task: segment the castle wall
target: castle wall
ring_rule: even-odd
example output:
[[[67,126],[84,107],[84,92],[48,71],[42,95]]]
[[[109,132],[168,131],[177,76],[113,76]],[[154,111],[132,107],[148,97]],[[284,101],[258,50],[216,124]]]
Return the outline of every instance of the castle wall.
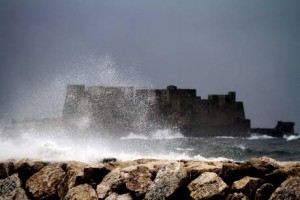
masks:
[[[175,86],[170,86],[165,89],[155,90],[151,89],[127,87],[105,87],[99,86],[85,87],[81,85],[68,86],[64,110],[64,118],[87,117],[91,120],[91,127],[95,129],[105,129],[111,132],[126,131],[143,131],[158,128],[166,128],[175,126],[184,132],[195,135],[218,135],[231,134],[248,133],[250,128],[250,121],[245,119],[244,107],[242,102],[236,102],[236,97],[235,92],[230,92],[226,95],[209,95],[207,99],[202,99],[196,95],[196,90],[192,89],[179,89]]]

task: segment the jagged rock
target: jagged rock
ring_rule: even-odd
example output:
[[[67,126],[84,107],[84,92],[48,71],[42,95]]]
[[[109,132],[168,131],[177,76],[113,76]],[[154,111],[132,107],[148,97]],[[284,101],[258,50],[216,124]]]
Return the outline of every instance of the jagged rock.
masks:
[[[23,182],[26,182],[28,178],[32,176],[35,173],[39,171],[44,167],[49,164],[48,162],[38,161],[27,159],[23,159],[19,161],[15,164],[15,170],[19,175]]]
[[[265,181],[273,184],[278,187],[278,186],[290,176],[300,176],[300,164],[298,163],[294,164],[286,164],[281,167],[280,168],[275,170],[269,174],[266,175],[265,180]]]
[[[105,176],[102,181],[97,187],[97,190],[98,198],[103,199],[107,197],[110,193],[115,191],[116,190],[122,185],[124,180],[121,174],[121,172],[120,168],[116,168]]]
[[[267,174],[272,172],[280,167],[280,165],[273,159],[266,157],[262,157],[260,158],[250,159],[250,160],[240,164],[234,163],[224,163],[223,166],[220,176],[223,178],[226,183],[231,184],[236,180],[238,180],[246,176],[257,177],[262,178]]]
[[[69,190],[79,184],[78,181],[79,177],[82,177],[83,175],[83,170],[87,165],[84,163],[75,161],[71,161],[66,164],[66,174],[62,182],[58,187],[58,194],[61,199],[63,199],[66,195],[68,191]]]
[[[270,200],[299,200],[300,198],[300,177],[290,177],[281,184],[273,193],[270,198]]]
[[[230,194],[226,197],[226,200],[249,200],[249,199],[246,195],[241,192],[240,193],[236,193]]]
[[[94,187],[96,187],[111,170],[110,170],[104,165],[100,165],[96,166],[89,166],[84,168],[83,173],[83,179],[82,181],[91,185]]]
[[[262,182],[262,179],[258,178],[256,178],[247,176],[239,180],[234,182],[232,186],[232,190],[236,191],[240,191],[247,195],[247,196],[251,198],[255,193],[257,188],[261,186]]]
[[[146,193],[149,187],[152,183],[153,182],[151,179],[152,175],[148,168],[140,165],[141,166],[131,167],[130,167],[122,169],[122,175],[124,179],[125,184],[127,189],[134,192],[138,195],[140,195]]]
[[[72,187],[68,192],[65,198],[65,200],[98,200],[98,197],[96,191],[90,185],[86,184],[82,184],[75,187]]]
[[[28,198],[25,192],[21,187],[22,183],[18,175],[19,174],[14,174],[4,179],[0,180],[0,200],[4,199],[7,200],[28,200]]]
[[[144,166],[148,168],[151,173],[156,173],[166,165],[172,163],[171,161],[159,160],[151,160],[148,162],[146,162],[148,160],[142,160],[145,161],[145,163],[143,163],[139,166]]]
[[[11,175],[13,174],[14,170],[14,162],[12,161],[4,161],[6,162],[1,162],[0,165],[0,179],[2,179],[6,178]]]
[[[161,199],[165,199],[172,195],[182,184],[184,180],[187,176],[186,170],[184,168],[182,163],[177,162],[173,162],[164,166],[163,168],[159,170],[154,181],[151,185],[148,192],[146,193],[145,198],[146,199],[150,200]]]
[[[185,163],[185,168],[190,177],[197,177],[204,172],[214,172],[218,174],[221,172],[223,164],[220,162],[214,162],[196,161],[189,161]]]
[[[123,194],[119,195],[117,193],[113,193],[111,194],[106,198],[104,199],[107,200],[131,200],[135,199],[130,195],[130,193]]]
[[[255,200],[262,200],[269,199],[271,195],[274,191],[276,189],[275,186],[269,183],[266,183],[261,186],[261,187],[257,189],[255,196]]]
[[[193,199],[197,200],[202,199],[207,199],[214,198],[222,196],[224,192],[228,187],[226,184],[216,173],[212,172],[204,172],[197,178],[191,182],[188,186],[189,191],[191,192],[190,195]]]
[[[107,198],[106,196],[105,200],[117,200],[118,194],[114,192],[115,193],[111,193]]]
[[[58,187],[62,182],[64,179],[65,174],[66,174],[64,170],[62,169],[60,164],[53,164],[47,166],[43,168],[38,172],[33,175],[27,180],[26,185],[27,190],[31,193],[33,197],[38,199],[47,198],[57,198],[58,194]]]

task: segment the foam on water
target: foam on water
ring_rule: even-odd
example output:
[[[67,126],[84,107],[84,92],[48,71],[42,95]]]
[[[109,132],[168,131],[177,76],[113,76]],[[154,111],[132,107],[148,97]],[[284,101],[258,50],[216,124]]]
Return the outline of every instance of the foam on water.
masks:
[[[173,130],[167,129],[163,129],[165,130],[157,130],[148,134],[141,134],[129,133],[129,135],[122,137],[119,139],[126,140],[138,139],[147,140],[168,140],[175,139],[184,138],[184,137],[181,133],[172,131]]]
[[[288,141],[300,139],[300,135],[284,135],[284,138]]]
[[[266,135],[262,135],[252,134],[251,135],[249,138],[246,139],[251,140],[266,139],[270,139],[274,138],[274,137]]]

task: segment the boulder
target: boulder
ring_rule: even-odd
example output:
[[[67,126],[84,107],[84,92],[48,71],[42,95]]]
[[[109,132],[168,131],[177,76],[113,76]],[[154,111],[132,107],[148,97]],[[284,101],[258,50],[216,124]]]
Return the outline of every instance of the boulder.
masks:
[[[121,174],[121,172],[120,168],[117,168],[113,170],[104,177],[101,183],[97,186],[97,190],[98,198],[103,199],[107,197],[110,194],[115,191],[120,187],[122,186],[124,180]]]
[[[299,200],[300,198],[300,177],[296,176],[298,177],[291,177],[284,181],[273,193],[270,198],[270,200],[276,200],[280,199],[289,200]]]
[[[289,163],[284,165],[270,173],[266,175],[265,180],[267,182],[271,183],[277,187],[284,181],[289,177],[292,176],[300,176],[300,165],[299,163],[295,164],[289,164]]]
[[[81,180],[83,175],[83,170],[87,165],[84,163],[75,161],[71,161],[66,164],[66,176],[65,174],[64,179],[62,182],[58,187],[58,194],[61,199],[63,199],[66,195],[68,191],[69,190],[79,184],[78,178],[79,179]]]
[[[145,198],[146,199],[150,200],[161,199],[165,199],[169,197],[179,189],[182,185],[184,181],[184,180],[187,176],[186,170],[184,168],[182,163],[178,162],[174,162],[166,165],[161,169],[158,172],[154,181],[151,185],[148,192],[146,193]]]
[[[269,183],[266,183],[264,184],[260,187],[257,189],[255,196],[255,200],[262,200],[269,199],[271,195],[274,191],[276,189],[275,186]]]
[[[29,177],[30,177],[35,173],[39,171],[44,167],[50,163],[47,162],[39,161],[28,159],[23,159],[19,161],[15,164],[15,170],[19,175],[19,176],[22,180],[25,183]]]
[[[28,179],[26,183],[26,187],[28,191],[33,197],[38,199],[49,198],[57,198],[58,196],[58,187],[62,182],[64,179],[66,172],[62,169],[60,164],[52,164],[45,167],[38,172],[33,175]]]
[[[98,197],[96,191],[90,185],[86,184],[81,184],[83,185],[79,185],[70,189],[65,197],[65,200],[98,200]]]
[[[247,176],[239,180],[234,182],[232,186],[232,190],[235,191],[242,192],[247,195],[247,196],[251,198],[255,193],[258,187],[260,187],[263,181],[259,178],[256,178]]]
[[[220,162],[214,162],[196,161],[187,161],[184,166],[187,172],[190,177],[197,177],[204,172],[214,172],[218,174],[221,172],[223,164]]]
[[[0,165],[0,179],[2,179],[6,178],[11,175],[13,174],[14,170],[14,162],[12,161],[4,161],[6,162],[1,162]]]
[[[139,196],[146,193],[148,189],[153,182],[151,179],[152,177],[152,175],[148,168],[140,165],[141,166],[131,167],[130,167],[122,169],[122,175],[124,179],[125,184],[127,189],[136,193],[137,196]]]
[[[197,200],[202,199],[207,199],[221,197],[225,191],[228,187],[226,184],[216,173],[212,172],[204,172],[197,178],[191,182],[188,186],[189,192],[190,190],[190,195],[193,199]]]
[[[5,199],[10,200],[8,199],[21,200],[28,200],[28,198],[25,191],[21,188],[22,183],[20,178],[19,178],[18,174],[14,174],[4,179],[0,180],[0,199]]]
[[[249,199],[246,195],[241,192],[239,193],[228,194],[225,200],[249,200]]]
[[[91,185],[94,187],[96,187],[110,171],[105,165],[101,164],[100,165],[94,166],[89,166],[84,168],[83,173],[83,179],[82,181]]]

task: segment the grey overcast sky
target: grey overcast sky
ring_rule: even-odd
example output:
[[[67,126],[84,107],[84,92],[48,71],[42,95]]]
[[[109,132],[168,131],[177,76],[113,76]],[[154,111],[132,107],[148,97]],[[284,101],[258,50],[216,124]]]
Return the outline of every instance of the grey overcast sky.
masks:
[[[244,102],[247,117],[252,120],[252,126],[273,127],[278,120],[295,120],[297,129],[300,129],[300,0],[292,0],[158,0],[145,1],[137,0],[0,0],[0,117],[5,118],[56,116],[60,114],[64,99],[65,83],[133,85],[149,86],[161,88],[174,84],[181,88],[195,88],[203,99],[209,94],[236,91],[238,99]]]

